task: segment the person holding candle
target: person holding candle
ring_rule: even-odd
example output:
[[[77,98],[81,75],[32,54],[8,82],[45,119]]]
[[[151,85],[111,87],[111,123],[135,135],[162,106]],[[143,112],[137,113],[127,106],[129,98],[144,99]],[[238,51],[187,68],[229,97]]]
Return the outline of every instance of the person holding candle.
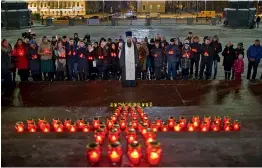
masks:
[[[65,47],[63,45],[62,41],[59,41],[58,40],[57,45],[54,51],[56,60],[55,59],[56,73],[56,80],[58,80],[63,81],[65,77],[64,72],[65,74],[66,66],[66,54]]]
[[[115,43],[111,43],[110,51],[109,52],[111,57],[110,59],[111,69],[110,71],[112,72],[112,76],[114,80],[116,80],[120,77],[118,77],[120,66],[119,62],[118,51],[117,47]]]
[[[192,53],[191,51],[192,56],[191,54],[190,67],[190,73],[189,78],[192,78],[193,76],[193,70],[195,70],[194,76],[196,80],[198,78],[199,70],[200,53],[201,45],[199,42],[200,42],[200,40],[199,36],[194,36],[192,39],[192,41],[190,45]]]
[[[100,41],[97,52],[98,53],[98,57],[97,66],[99,72],[99,76],[100,80],[106,79],[108,64],[108,50],[106,48],[106,40],[103,38],[101,38]]]
[[[190,64],[191,54],[191,48],[189,44],[189,42],[190,41],[186,40],[184,41],[184,45],[182,49],[182,57],[181,61],[182,73],[182,79],[186,80],[188,79],[189,71]]]
[[[96,69],[96,65],[97,59],[95,56],[95,52],[93,47],[92,44],[88,44],[87,47],[87,53],[88,65],[89,71],[88,69],[89,75],[89,79],[91,80],[95,80],[97,71]]]
[[[44,76],[44,80],[46,80],[53,81],[54,75],[54,66],[52,56],[53,48],[51,43],[49,42],[47,37],[45,36],[44,35],[38,49],[38,54],[40,55],[41,63],[41,72],[42,72]]]
[[[164,54],[162,49],[160,45],[160,41],[159,40],[155,40],[155,45],[153,49],[151,51],[152,56],[153,54],[154,62],[153,60],[154,66],[153,65],[154,69],[155,77],[156,80],[160,80],[161,78],[161,71],[163,67],[164,63],[163,65],[164,59]]]
[[[28,57],[27,59],[26,54],[27,50],[25,45],[22,40],[23,39],[18,39],[16,45],[15,43],[14,49],[12,55],[16,60],[16,67],[18,70],[18,74],[20,77],[21,81],[28,81],[29,74],[28,65]]]
[[[233,45],[231,41],[229,41],[225,47],[222,53],[223,58],[224,56],[223,63],[225,74],[225,80],[230,80],[231,73],[233,64],[235,59],[235,51],[233,47]]]
[[[73,80],[73,76],[75,80],[78,80],[78,67],[77,69],[78,62],[78,58],[80,58],[76,55],[76,51],[77,47],[74,43],[74,39],[70,37],[68,45],[66,47],[66,53],[68,69],[68,80],[71,81]]]
[[[211,44],[210,44],[213,48],[215,52],[214,53],[213,60],[211,64],[210,71],[211,69],[210,73],[212,76],[212,71],[214,65],[214,72],[213,79],[216,79],[217,71],[217,66],[219,61],[220,63],[220,59],[219,54],[222,50],[222,46],[220,42],[219,43],[219,39],[218,36],[215,35],[212,40]]]
[[[85,46],[84,41],[80,40],[79,43],[78,47],[76,51],[79,58],[78,59],[78,66],[77,64],[79,76],[81,81],[83,81],[87,79],[88,71],[89,70],[87,56],[87,50]]]
[[[136,45],[138,49],[139,61],[138,70],[141,77],[141,80],[145,80],[146,78],[146,63],[147,57],[149,54],[149,52],[147,48],[147,44],[144,42],[140,42],[142,43],[137,43],[137,45]]]
[[[29,61],[29,69],[32,75],[33,81],[41,81],[42,79],[40,63],[40,56],[38,54],[38,48],[35,42],[34,41],[30,41],[30,46],[27,52],[27,57]]]

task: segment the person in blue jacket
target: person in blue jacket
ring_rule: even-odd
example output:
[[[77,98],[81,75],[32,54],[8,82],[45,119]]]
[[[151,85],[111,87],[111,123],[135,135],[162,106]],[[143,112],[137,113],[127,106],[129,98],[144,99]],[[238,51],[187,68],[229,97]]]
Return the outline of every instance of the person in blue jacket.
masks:
[[[174,79],[176,78],[177,70],[177,64],[179,61],[179,57],[181,52],[178,46],[176,45],[175,44],[175,39],[173,38],[170,39],[170,43],[166,48],[166,52],[168,68],[168,76],[170,80],[172,76],[173,80]]]
[[[73,75],[75,79],[78,80],[78,67],[77,69],[78,61],[78,56],[76,55],[76,51],[77,47],[74,43],[74,39],[70,37],[68,45],[66,47],[66,53],[68,69],[68,80],[73,80]]]
[[[256,78],[258,65],[260,61],[260,60],[262,57],[262,45],[261,47],[260,42],[257,38],[257,40],[255,40],[254,44],[249,47],[247,51],[248,65],[247,78],[249,81],[250,77],[252,68],[253,69],[252,80],[254,80]]]

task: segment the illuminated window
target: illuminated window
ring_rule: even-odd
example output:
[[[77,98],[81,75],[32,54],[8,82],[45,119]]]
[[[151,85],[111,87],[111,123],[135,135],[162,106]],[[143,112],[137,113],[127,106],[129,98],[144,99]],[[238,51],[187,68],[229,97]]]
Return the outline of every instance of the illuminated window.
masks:
[[[36,3],[34,3],[34,7],[36,7]]]
[[[146,10],[146,8],[144,4],[143,6],[143,10]]]
[[[77,7],[79,7],[79,2],[77,2]]]

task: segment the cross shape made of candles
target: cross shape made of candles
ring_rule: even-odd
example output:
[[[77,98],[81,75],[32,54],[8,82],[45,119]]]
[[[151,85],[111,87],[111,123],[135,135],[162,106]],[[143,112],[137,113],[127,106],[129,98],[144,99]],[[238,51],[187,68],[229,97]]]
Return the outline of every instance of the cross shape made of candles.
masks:
[[[226,116],[222,118],[219,116],[215,116],[212,121],[211,116],[204,116],[202,121],[199,116],[194,116],[190,119],[183,116],[177,119],[171,116],[170,116],[165,123],[161,118],[155,118],[155,120],[151,122],[141,106],[138,105],[118,104],[117,107],[109,117],[106,122],[102,122],[99,118],[95,118],[90,122],[86,122],[84,118],[80,118],[75,122],[68,118],[61,122],[59,118],[54,118],[50,123],[44,118],[40,118],[37,122],[33,119],[29,119],[28,118],[26,128],[23,122],[17,122],[15,126],[17,132],[22,132],[27,131],[32,133],[41,131],[45,133],[52,132],[60,133],[61,132],[94,132],[94,143],[88,144],[86,149],[87,159],[90,165],[95,165],[99,163],[101,154],[101,144],[102,146],[107,138],[109,143],[108,148],[108,157],[111,162],[115,164],[120,163],[122,159],[123,153],[120,142],[120,133],[124,131],[126,141],[128,146],[127,155],[131,163],[135,165],[139,164],[142,156],[142,145],[137,140],[137,135],[141,134],[145,141],[145,146],[147,162],[151,165],[157,165],[159,164],[162,152],[161,144],[157,141],[156,132],[195,132],[193,131],[206,132],[211,131],[216,132],[223,131],[227,132],[232,131],[239,131],[241,127],[239,120],[232,121],[230,117]]]

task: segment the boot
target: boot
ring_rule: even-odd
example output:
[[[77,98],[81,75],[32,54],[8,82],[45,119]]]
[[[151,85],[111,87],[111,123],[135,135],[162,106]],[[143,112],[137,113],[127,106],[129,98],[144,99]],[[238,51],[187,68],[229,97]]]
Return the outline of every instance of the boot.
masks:
[[[83,81],[83,73],[81,71],[79,74],[80,81]]]
[[[228,78],[228,72],[225,72],[225,80],[229,79]]]
[[[235,76],[234,72],[233,71],[231,80],[234,80]]]
[[[230,80],[231,73],[228,73],[228,80]]]
[[[75,73],[74,71],[74,77],[77,82],[79,79],[78,73]]]

